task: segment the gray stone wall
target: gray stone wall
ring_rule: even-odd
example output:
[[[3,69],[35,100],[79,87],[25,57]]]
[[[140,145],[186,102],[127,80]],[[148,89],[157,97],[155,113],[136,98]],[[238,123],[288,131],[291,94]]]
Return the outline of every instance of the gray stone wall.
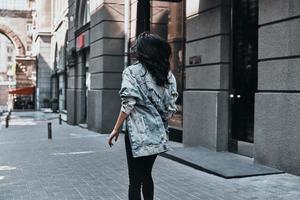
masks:
[[[199,1],[199,5],[187,10],[186,27],[186,83],[184,92],[183,109],[183,142],[185,146],[196,146],[200,145],[215,150],[226,150],[228,142],[228,92],[230,55],[229,54],[230,50],[229,46],[230,36],[230,8],[229,1],[211,0]],[[201,58],[198,63],[190,63],[190,58],[196,56]],[[187,9],[192,7],[188,4],[193,2],[187,2]]]
[[[281,169],[287,172],[294,173],[300,175],[300,131],[299,123],[300,119],[300,78],[299,80],[300,70],[299,66],[300,58],[300,1],[294,0],[279,0],[275,1],[269,0],[259,0],[259,52],[258,75],[258,92],[255,99],[255,124],[254,147],[254,155],[255,161],[264,164]]]

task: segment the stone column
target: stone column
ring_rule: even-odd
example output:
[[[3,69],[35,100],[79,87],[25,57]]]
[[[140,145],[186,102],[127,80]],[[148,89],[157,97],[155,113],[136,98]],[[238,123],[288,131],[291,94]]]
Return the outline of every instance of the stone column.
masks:
[[[186,146],[202,146],[214,150],[227,150],[228,140],[228,95],[229,79],[230,51],[230,0],[202,0],[200,1],[187,1],[186,32],[186,83],[183,98],[183,144]]]
[[[121,77],[124,65],[124,1],[105,0],[94,10],[92,11],[90,28],[90,36],[91,40],[90,47],[90,59],[89,68],[91,75],[91,89],[88,94],[88,128],[101,133],[108,133],[112,130],[115,121],[119,113],[120,107],[120,98],[118,92],[121,85]]]
[[[68,35],[67,56],[68,62],[67,71],[67,120],[68,124],[74,125],[77,123],[76,118],[76,111],[77,113],[76,106],[76,84],[75,86],[76,81],[76,77],[78,73],[76,67],[75,43],[75,27],[74,23],[76,7],[76,0],[68,0],[68,9],[69,11],[68,16],[69,20],[68,31]]]
[[[44,98],[51,98],[51,71],[53,70],[51,64],[51,26],[51,6],[47,6],[50,1],[42,0],[37,2],[36,3],[36,22],[35,20],[36,26],[36,34],[35,38],[37,58],[37,86],[39,89],[39,97],[38,101],[40,102],[41,107],[43,107],[43,102]],[[51,5],[51,1],[50,4]]]
[[[259,0],[259,48],[258,79],[258,92],[255,98],[255,122],[254,145],[254,155],[255,161],[264,164],[292,173],[300,175],[300,122],[300,67],[300,1],[294,0],[279,0],[275,1],[269,0]]]

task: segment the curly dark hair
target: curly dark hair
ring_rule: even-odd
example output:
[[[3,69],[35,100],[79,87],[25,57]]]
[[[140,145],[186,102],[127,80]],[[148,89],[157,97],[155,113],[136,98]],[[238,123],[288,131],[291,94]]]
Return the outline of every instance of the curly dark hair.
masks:
[[[170,65],[169,58],[171,54],[171,48],[167,41],[162,38],[158,35],[147,32],[142,32],[138,37],[135,45],[132,49],[133,56],[142,64],[143,64],[148,72],[152,75],[158,86],[165,86],[169,84],[168,76],[170,69]]]

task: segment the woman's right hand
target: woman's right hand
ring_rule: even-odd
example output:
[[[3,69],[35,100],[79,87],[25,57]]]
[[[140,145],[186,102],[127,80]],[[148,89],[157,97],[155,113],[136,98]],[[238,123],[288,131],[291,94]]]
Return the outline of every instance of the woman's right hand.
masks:
[[[119,131],[114,129],[113,129],[108,138],[107,142],[111,148],[113,146],[113,142],[112,142],[114,138],[115,142],[117,142],[119,135]]]

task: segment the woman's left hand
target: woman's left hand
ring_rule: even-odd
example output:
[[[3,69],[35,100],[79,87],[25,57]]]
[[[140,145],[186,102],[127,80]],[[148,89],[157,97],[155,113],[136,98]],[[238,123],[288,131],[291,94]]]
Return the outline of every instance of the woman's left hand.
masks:
[[[117,142],[119,135],[119,131],[114,129],[110,134],[107,141],[110,147],[114,146],[113,145],[112,141],[114,138],[115,142]]]

